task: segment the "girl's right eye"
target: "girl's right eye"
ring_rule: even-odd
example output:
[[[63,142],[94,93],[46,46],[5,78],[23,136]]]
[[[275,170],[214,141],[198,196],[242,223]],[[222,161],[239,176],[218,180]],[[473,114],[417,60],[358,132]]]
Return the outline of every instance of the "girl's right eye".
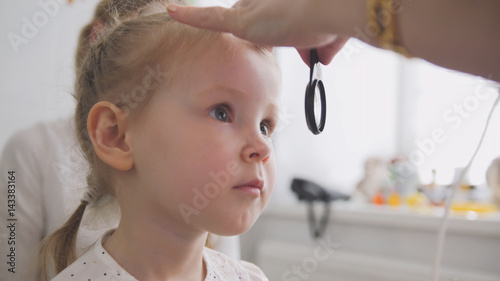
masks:
[[[227,107],[228,106],[219,105],[211,110],[209,114],[216,119],[222,122],[230,122],[228,111],[229,111]]]

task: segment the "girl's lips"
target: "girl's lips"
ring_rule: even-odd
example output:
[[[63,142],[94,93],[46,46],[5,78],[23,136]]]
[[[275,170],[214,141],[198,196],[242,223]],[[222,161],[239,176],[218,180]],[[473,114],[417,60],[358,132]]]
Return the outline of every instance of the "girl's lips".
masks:
[[[233,189],[253,195],[260,196],[261,192],[262,191],[264,186],[264,182],[262,180],[256,179],[249,182],[239,185],[233,187]]]

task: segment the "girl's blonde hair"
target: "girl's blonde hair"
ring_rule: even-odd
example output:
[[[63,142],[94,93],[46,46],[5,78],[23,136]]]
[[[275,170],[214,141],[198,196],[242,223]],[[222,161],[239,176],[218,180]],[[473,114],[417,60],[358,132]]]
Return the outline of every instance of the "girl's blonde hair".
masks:
[[[183,0],[108,0],[101,0],[97,5],[95,10],[93,19],[90,23],[83,27],[80,33],[76,53],[76,68],[78,71],[81,67],[85,58],[89,51],[91,44],[95,42],[94,34],[99,34],[103,32],[103,27],[108,24],[115,22],[116,18],[126,17],[138,12],[141,8],[154,3],[165,2],[172,3],[183,4]]]
[[[139,105],[120,102],[120,95],[128,95],[127,91],[140,83],[146,75],[151,75],[151,69],[160,71],[164,82],[168,83],[173,65],[187,53],[199,49],[224,35],[218,33],[194,28],[177,22],[170,18],[166,10],[167,0],[104,0],[99,3],[94,16],[103,23],[96,32],[96,20],[84,27],[80,35],[76,58],[76,68],[75,98],[77,102],[75,114],[75,126],[78,140],[84,156],[90,165],[87,179],[88,191],[78,207],[63,226],[47,237],[41,242],[40,255],[38,261],[38,270],[41,280],[48,280],[51,273],[57,274],[76,260],[76,237],[86,207],[113,193],[108,177],[109,169],[95,154],[87,130],[87,120],[89,112],[96,103],[103,100],[114,102],[118,106],[128,110],[141,106],[148,101],[146,96]],[[92,34],[98,34],[97,38],[92,38]],[[183,1],[174,1],[180,5]],[[154,91],[147,91],[150,96]]]

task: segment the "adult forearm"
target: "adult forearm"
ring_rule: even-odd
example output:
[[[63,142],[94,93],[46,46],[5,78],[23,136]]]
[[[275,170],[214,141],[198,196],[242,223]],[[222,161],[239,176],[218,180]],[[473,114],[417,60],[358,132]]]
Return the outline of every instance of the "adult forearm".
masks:
[[[444,67],[481,76],[500,81],[500,1],[496,0],[395,0],[394,2],[401,5],[394,9],[398,32],[403,44],[412,55]],[[324,27],[332,32],[358,38],[374,46],[378,46],[368,15],[367,0],[309,0],[311,4],[315,4],[321,19],[314,19],[328,24]]]
[[[498,81],[500,77],[500,22],[500,1],[496,0],[403,0],[403,11],[399,16],[399,24],[403,43],[412,54],[444,67],[478,75]]]

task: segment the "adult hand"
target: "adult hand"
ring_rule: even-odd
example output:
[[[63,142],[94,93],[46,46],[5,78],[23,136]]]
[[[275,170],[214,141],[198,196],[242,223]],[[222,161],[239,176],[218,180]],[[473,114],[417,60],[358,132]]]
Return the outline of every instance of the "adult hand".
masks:
[[[309,48],[317,47],[320,61],[324,64],[328,64],[344,45],[348,38],[328,32],[323,22],[316,20],[318,5],[311,5],[310,1],[268,0],[239,0],[232,8],[212,7],[193,7],[168,4],[168,11],[173,19],[196,27],[231,33],[240,38],[264,45],[275,46],[295,46],[305,63],[309,65]]]

